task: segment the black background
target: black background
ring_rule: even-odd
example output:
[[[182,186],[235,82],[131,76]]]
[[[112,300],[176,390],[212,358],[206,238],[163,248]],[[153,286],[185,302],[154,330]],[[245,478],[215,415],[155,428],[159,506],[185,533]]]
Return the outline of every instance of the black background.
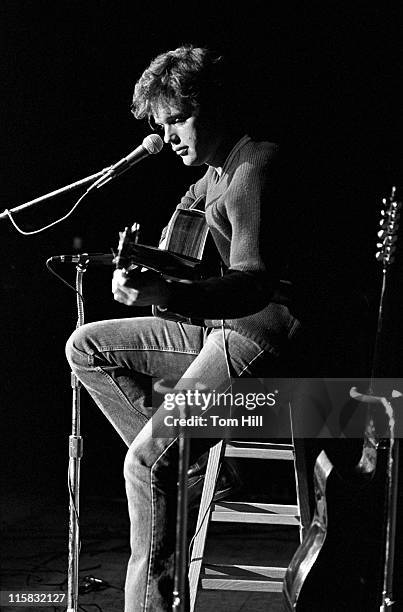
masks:
[[[402,102],[400,93],[402,76],[402,17],[399,3],[372,7],[356,2],[353,9],[332,3],[297,11],[293,3],[280,10],[271,2],[221,3],[178,2],[146,3],[99,0],[4,0],[0,3],[2,31],[1,74],[2,155],[1,212],[101,170],[141,144],[148,127],[131,116],[129,108],[134,83],[153,56],[187,42],[214,47],[232,58],[241,98],[257,136],[282,141],[289,160],[283,195],[294,207],[294,227],[304,239],[306,252],[336,263],[364,288],[375,310],[379,287],[379,269],[374,257],[381,198],[402,181]],[[2,314],[1,419],[3,488],[6,492],[45,485],[64,496],[71,414],[70,372],[64,358],[64,344],[77,322],[75,294],[47,271],[44,261],[52,255],[74,252],[74,239],[80,237],[83,251],[109,252],[117,246],[118,231],[135,220],[141,223],[143,242],[154,243],[186,186],[201,175],[202,169],[188,169],[167,150],[148,160],[84,200],[70,218],[47,231],[31,236],[21,236],[6,218],[0,219]],[[83,489],[100,494],[121,493],[124,446],[83,392],[82,431],[84,438]],[[85,320],[127,315],[126,308],[111,301],[109,268],[89,268],[84,277]],[[82,190],[47,201],[14,216],[24,230],[32,231],[66,214]],[[390,337],[393,375],[399,372],[401,283],[394,279]],[[75,266],[63,265],[57,271],[74,284]],[[284,226],[284,249],[292,248],[288,240],[291,229]]]

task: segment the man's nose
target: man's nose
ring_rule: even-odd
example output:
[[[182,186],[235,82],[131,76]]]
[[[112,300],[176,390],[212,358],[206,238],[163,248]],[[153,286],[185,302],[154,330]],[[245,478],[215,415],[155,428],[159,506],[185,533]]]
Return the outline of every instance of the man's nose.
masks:
[[[164,128],[164,142],[168,144],[171,143],[176,144],[180,141],[179,137],[175,131],[174,126],[172,125],[166,125]]]

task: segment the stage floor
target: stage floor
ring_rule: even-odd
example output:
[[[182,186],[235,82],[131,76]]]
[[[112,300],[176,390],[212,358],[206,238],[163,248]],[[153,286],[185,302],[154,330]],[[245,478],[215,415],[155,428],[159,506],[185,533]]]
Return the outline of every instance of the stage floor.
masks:
[[[31,589],[35,591],[54,590],[66,591],[68,547],[68,494],[60,490],[51,492],[27,486],[17,494],[11,491],[2,496],[1,507],[2,537],[1,578],[1,590]],[[88,495],[82,492],[80,505],[81,509],[80,530],[82,540],[80,558],[80,585],[84,584],[86,576],[94,576],[110,585],[102,590],[79,594],[80,611],[123,612],[125,569],[129,554],[128,536],[129,523],[124,495],[115,497]],[[272,526],[241,526],[215,523],[211,525],[207,542],[206,557],[211,562],[230,562],[255,563],[263,565],[287,565],[298,543],[298,531],[296,527]],[[260,593],[199,590],[195,612],[238,612],[249,610],[256,612],[280,612],[282,608],[282,596],[278,593]],[[35,607],[30,609],[60,612],[65,606],[55,607]],[[4,612],[24,609],[20,607],[1,607]]]

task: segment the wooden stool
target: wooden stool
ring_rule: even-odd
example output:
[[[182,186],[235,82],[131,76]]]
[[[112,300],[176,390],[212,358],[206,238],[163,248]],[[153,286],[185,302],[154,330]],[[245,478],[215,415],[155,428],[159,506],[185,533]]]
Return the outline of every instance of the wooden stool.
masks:
[[[291,444],[286,444],[258,441],[232,441],[228,442],[220,441],[210,450],[198,516],[197,525],[190,560],[189,573],[190,595],[190,612],[194,611],[198,588],[218,590],[281,592],[285,573],[287,568],[232,564],[228,565],[210,564],[203,565],[203,558],[209,521],[297,526],[299,530],[299,541],[303,540],[304,530],[310,525],[310,516],[303,440],[293,440]],[[224,501],[211,503],[213,497],[220,465],[220,461],[223,456],[236,458],[265,459],[293,461],[295,478],[296,504],[269,504],[265,503]]]

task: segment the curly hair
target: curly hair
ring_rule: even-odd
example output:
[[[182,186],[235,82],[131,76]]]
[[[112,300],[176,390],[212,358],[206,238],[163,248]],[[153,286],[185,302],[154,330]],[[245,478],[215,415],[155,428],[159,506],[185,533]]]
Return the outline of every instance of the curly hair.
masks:
[[[188,44],[162,54],[155,57],[136,83],[132,102],[131,111],[137,119],[148,118],[149,122],[156,109],[161,106],[175,106],[179,111],[192,113],[202,106],[204,114],[216,115],[218,110],[227,104],[227,87],[223,57],[215,54],[207,48],[198,47]]]

